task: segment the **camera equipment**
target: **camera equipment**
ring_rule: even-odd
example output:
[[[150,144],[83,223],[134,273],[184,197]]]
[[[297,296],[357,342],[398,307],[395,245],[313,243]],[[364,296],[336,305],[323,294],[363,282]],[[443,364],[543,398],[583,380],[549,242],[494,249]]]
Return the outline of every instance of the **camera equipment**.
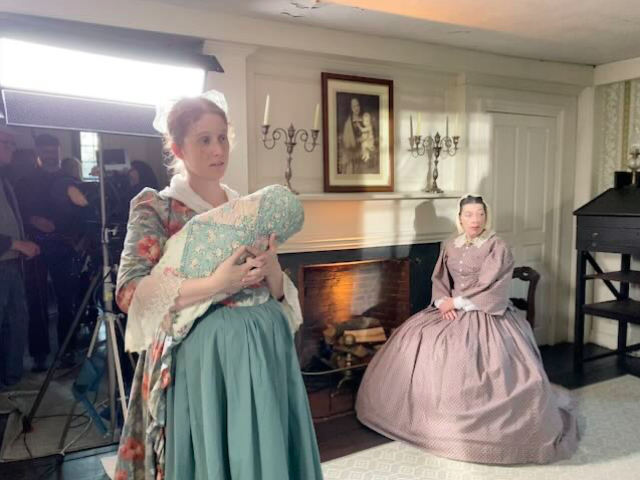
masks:
[[[130,168],[130,161],[127,153],[125,149],[120,148],[116,149],[103,149],[101,156],[99,151],[95,152],[99,163],[102,163],[100,159],[104,158],[104,170],[108,172],[127,172]]]

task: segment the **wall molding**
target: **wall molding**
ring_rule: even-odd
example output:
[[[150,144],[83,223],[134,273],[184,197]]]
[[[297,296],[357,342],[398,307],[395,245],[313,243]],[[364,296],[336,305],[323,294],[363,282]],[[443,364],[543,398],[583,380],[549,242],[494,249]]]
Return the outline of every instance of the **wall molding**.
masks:
[[[640,78],[640,57],[599,65],[595,67],[594,74],[594,85],[597,86],[603,85]]]
[[[256,52],[260,48],[254,45],[250,45],[231,42],[224,42],[212,40],[205,40],[202,49],[202,53],[206,55],[216,55],[227,54],[235,56],[247,57]]]
[[[418,234],[414,231],[405,231],[398,234],[389,232],[376,235],[371,235],[355,237],[339,237],[323,239],[301,238],[297,236],[292,237],[289,241],[279,248],[278,253],[295,253],[329,251],[346,250],[368,248],[401,246],[417,244],[438,243],[445,241],[451,237],[451,233],[428,233]]]
[[[578,96],[585,86],[569,85],[557,82],[534,80],[523,78],[516,78],[507,76],[470,72],[463,72],[458,75],[457,80],[457,85],[469,85],[499,88],[532,92],[547,93],[557,95]]]

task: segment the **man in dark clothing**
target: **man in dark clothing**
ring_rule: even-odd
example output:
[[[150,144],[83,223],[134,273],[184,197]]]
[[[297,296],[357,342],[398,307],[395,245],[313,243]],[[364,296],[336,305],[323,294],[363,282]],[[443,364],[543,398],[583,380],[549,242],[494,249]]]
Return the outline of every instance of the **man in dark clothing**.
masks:
[[[75,240],[74,235],[75,221],[61,205],[69,201],[66,195],[66,187],[59,188],[65,181],[65,176],[60,169],[60,143],[56,137],[42,133],[35,138],[36,153],[38,157],[38,168],[21,185],[19,195],[23,216],[28,237],[41,246],[43,254],[31,266],[27,274],[27,293],[29,302],[30,324],[29,346],[31,355],[34,360],[34,371],[42,371],[46,369],[46,360],[50,350],[49,332],[47,274],[51,278],[56,298],[58,317],[57,322],[58,344],[60,346],[68,333],[74,316],[74,303],[76,279],[73,274],[73,260],[76,255],[74,247]],[[63,359],[63,364],[68,365],[72,364],[72,358],[68,356]]]
[[[14,192],[7,179],[8,171],[15,146],[13,135],[7,130],[0,128],[0,391],[4,390],[20,381],[23,373],[23,356],[26,339],[28,316],[21,267],[22,257],[29,259],[36,256],[41,252],[35,243],[25,240],[23,225]]]

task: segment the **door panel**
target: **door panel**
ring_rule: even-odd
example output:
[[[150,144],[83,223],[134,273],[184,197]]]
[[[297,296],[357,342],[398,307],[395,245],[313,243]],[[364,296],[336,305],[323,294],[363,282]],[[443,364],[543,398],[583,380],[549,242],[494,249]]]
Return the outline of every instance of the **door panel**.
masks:
[[[556,159],[556,118],[509,114],[493,113],[492,118],[492,188],[491,196],[495,220],[494,227],[498,233],[512,248],[516,266],[530,266],[539,272],[541,276],[536,298],[536,337],[539,343],[546,343],[550,316],[553,312],[549,308],[550,293],[556,281],[550,268],[553,237],[553,201],[555,188],[554,167]],[[526,297],[527,283],[513,281],[513,296]]]

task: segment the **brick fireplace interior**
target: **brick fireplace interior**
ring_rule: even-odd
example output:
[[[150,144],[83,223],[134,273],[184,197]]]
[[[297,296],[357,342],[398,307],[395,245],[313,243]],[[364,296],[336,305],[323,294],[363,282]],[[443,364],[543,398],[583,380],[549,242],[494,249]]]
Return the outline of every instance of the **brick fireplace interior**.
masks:
[[[307,365],[319,351],[323,338],[323,331],[330,325],[342,324],[357,317],[369,317],[378,320],[388,336],[391,332],[409,317],[411,312],[410,297],[410,262],[408,258],[392,259],[365,260],[324,264],[302,265],[299,273],[301,304],[305,321],[300,332],[299,354],[301,365]]]
[[[431,301],[431,277],[440,249],[440,243],[427,243],[410,245],[344,250],[280,254],[279,258],[282,266],[298,288],[305,322],[296,336],[296,341],[301,366],[303,370],[318,347],[318,341],[324,326],[332,322],[344,322],[353,315],[365,314],[379,319],[387,330],[398,325],[411,315],[425,308]]]

